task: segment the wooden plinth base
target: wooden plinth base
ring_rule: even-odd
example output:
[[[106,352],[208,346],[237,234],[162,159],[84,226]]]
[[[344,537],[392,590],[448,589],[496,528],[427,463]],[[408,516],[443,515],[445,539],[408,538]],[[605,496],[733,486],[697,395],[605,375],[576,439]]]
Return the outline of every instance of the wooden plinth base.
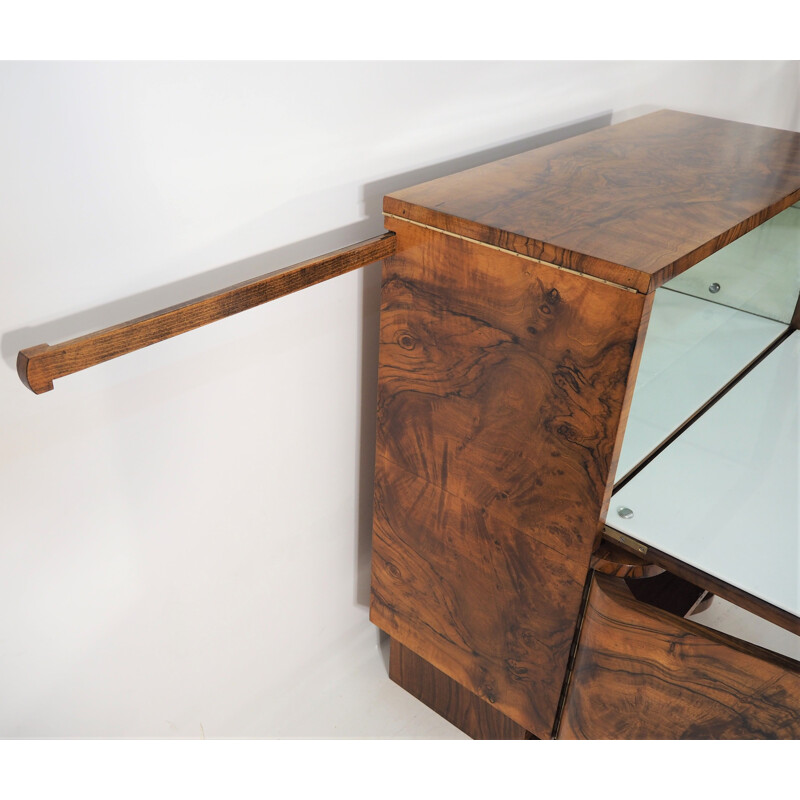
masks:
[[[392,638],[390,645],[390,678],[415,697],[474,739],[532,739],[536,737],[486,702],[456,682],[432,665]]]

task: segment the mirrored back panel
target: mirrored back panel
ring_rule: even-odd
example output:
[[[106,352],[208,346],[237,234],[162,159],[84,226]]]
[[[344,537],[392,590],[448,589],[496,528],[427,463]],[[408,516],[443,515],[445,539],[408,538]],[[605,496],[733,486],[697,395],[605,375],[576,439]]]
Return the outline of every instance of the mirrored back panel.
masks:
[[[800,291],[800,206],[795,204],[665,284],[663,288],[700,298],[788,324],[792,318]]]
[[[665,441],[676,430],[755,359],[786,330],[793,317],[800,293],[800,204],[787,209],[672,280],[656,291],[616,476],[617,483]]]

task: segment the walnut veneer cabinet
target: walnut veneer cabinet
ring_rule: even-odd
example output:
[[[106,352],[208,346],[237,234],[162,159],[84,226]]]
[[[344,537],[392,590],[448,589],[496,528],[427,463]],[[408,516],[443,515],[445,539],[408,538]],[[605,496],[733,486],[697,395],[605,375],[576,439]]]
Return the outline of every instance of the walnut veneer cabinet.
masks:
[[[395,193],[385,198],[386,232],[377,237],[69,341],[21,349],[16,363],[22,382],[37,395],[54,389],[52,381],[383,259],[374,509],[371,619],[391,637],[390,676],[471,736],[504,738],[795,737],[800,733],[800,244],[800,134],[663,111]],[[751,629],[745,642],[707,617],[709,597],[791,638],[778,643]]]
[[[668,111],[661,111],[386,196],[385,225],[396,234],[397,253],[384,261],[380,337],[371,620],[391,637],[391,677],[475,738],[796,737],[800,732],[800,663],[684,618],[708,590],[797,634],[799,612],[789,604],[781,607],[705,563],[699,565],[652,541],[647,545],[616,528],[612,491],[657,289],[786,210],[800,213],[800,134]],[[725,397],[776,348],[788,345],[798,324],[797,283],[789,283],[790,317],[689,410],[651,452],[642,453],[618,488]],[[754,260],[743,272],[758,276],[761,266]]]

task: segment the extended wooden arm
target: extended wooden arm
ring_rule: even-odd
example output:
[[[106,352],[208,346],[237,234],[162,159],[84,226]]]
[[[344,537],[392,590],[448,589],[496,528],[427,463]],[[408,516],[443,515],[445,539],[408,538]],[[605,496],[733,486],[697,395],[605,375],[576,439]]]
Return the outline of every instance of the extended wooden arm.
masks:
[[[53,389],[54,380],[213,322],[364,266],[392,255],[396,248],[395,233],[388,233],[327,254],[171,307],[74,339],[55,345],[42,344],[19,351],[16,368],[22,382],[37,395]]]

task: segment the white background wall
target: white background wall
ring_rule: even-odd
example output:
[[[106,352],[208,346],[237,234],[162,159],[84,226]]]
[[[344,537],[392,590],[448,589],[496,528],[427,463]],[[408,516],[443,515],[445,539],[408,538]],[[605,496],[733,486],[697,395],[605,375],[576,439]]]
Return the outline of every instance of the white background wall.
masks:
[[[382,232],[380,196],[411,184],[662,106],[800,131],[798,63],[418,63],[387,63],[221,63],[0,63],[0,409],[0,737],[222,737],[415,735],[398,717],[387,723],[380,693],[362,697],[354,675],[376,663],[382,684],[388,682],[367,613],[374,392],[379,268],[374,266],[57,382],[54,391],[38,397],[25,390],[14,371],[19,348],[64,340]]]

